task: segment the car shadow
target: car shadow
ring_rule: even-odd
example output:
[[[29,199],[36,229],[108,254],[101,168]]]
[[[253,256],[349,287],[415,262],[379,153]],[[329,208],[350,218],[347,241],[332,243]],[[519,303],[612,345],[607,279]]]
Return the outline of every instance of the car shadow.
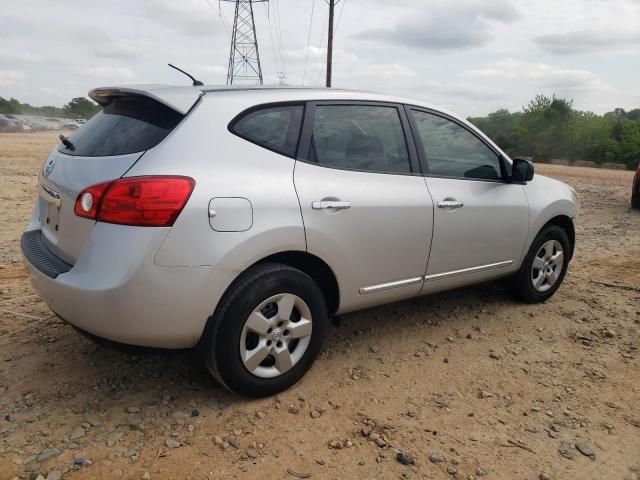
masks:
[[[491,314],[491,310],[510,304],[517,304],[498,284],[490,282],[383,305],[339,316],[334,319],[328,333],[337,352],[348,343],[354,345],[360,342],[388,339],[390,335],[401,336],[417,323],[428,326],[448,325],[457,328],[471,327],[481,321],[478,313]],[[138,377],[130,389],[131,393],[160,385],[165,382],[184,391],[207,391],[228,401],[240,398],[231,394],[213,379],[193,350],[167,350],[137,347],[101,341],[96,344],[96,363],[111,364],[115,362],[124,366],[129,375]],[[119,373],[108,377],[113,379],[118,377]],[[110,395],[108,387],[103,393]],[[364,333],[369,334],[366,339],[362,338]],[[106,386],[110,384],[108,380],[102,383]],[[392,323],[393,329],[385,328]],[[326,343],[323,352],[327,349]]]

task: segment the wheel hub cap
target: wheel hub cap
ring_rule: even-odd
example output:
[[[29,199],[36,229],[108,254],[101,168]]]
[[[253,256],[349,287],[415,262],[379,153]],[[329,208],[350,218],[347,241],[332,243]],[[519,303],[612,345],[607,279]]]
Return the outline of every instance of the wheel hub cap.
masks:
[[[241,335],[239,349],[240,356],[244,366],[253,375],[263,378],[272,378],[283,374],[295,366],[303,356],[309,345],[312,332],[312,321],[311,312],[307,304],[298,296],[288,293],[282,293],[271,297],[260,303],[245,321]]]
[[[549,240],[542,245],[534,258],[531,273],[531,278],[532,284],[535,290],[541,293],[545,292],[552,288],[557,282],[562,272],[564,264],[564,254],[562,245],[556,240]]]

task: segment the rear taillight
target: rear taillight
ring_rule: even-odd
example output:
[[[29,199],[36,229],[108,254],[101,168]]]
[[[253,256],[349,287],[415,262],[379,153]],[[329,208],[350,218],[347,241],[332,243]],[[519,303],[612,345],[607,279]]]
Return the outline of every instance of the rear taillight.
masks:
[[[104,222],[129,225],[163,227],[172,226],[187,202],[195,185],[195,181],[190,177],[160,176],[151,177],[133,177],[120,179],[91,186],[80,192],[76,200],[74,211],[78,216]]]
[[[81,217],[92,219],[96,219],[97,209],[101,198],[105,191],[112,182],[111,181],[90,186],[84,190],[78,195],[74,208],[75,214]]]

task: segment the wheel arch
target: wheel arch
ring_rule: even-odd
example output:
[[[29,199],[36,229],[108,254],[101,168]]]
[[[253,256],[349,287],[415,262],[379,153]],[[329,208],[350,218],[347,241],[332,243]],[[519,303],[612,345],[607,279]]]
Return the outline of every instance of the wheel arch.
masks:
[[[340,303],[340,291],[338,282],[335,274],[330,266],[323,260],[319,257],[308,252],[302,251],[289,250],[272,254],[260,259],[247,268],[264,263],[280,263],[300,270],[314,279],[319,286],[327,302],[327,308],[330,314],[334,314],[338,310]]]
[[[294,250],[288,250],[270,254],[256,261],[245,268],[231,281],[222,294],[212,314],[207,318],[200,336],[194,348],[197,358],[205,358],[205,350],[212,331],[214,327],[213,320],[220,307],[222,300],[243,277],[243,273],[256,266],[266,263],[279,263],[299,270],[308,275],[318,284],[327,303],[327,309],[330,315],[334,315],[340,304],[340,292],[338,282],[332,268],[321,258],[304,251]]]
[[[559,227],[563,229],[567,235],[570,245],[569,261],[573,256],[575,248],[575,229],[573,221],[569,216],[565,215],[557,215],[548,220],[540,229],[540,231],[550,225],[554,225]]]

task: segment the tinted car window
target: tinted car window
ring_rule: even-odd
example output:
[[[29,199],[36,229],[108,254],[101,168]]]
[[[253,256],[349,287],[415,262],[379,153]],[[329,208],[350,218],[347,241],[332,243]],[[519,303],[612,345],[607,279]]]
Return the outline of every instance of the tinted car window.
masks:
[[[121,155],[145,151],[155,146],[167,136],[182,119],[182,115],[166,106],[146,97],[127,96],[113,98],[110,103],[103,107],[103,111],[97,114],[82,127],[69,137],[75,149],[71,150],[62,144],[58,147],[60,152],[71,155],[84,156],[104,156]]]
[[[490,148],[469,131],[456,123],[440,116],[420,111],[412,111],[420,139],[424,147],[429,174],[433,175],[451,177],[461,177],[481,179],[501,179],[500,159]]]
[[[348,105],[320,105],[315,107],[311,158],[320,164],[342,168],[383,172],[406,173],[411,171],[406,143],[398,111],[395,107]]]
[[[241,117],[231,128],[234,133],[259,145],[289,156],[295,156],[303,115],[303,105],[279,106],[255,110]]]

